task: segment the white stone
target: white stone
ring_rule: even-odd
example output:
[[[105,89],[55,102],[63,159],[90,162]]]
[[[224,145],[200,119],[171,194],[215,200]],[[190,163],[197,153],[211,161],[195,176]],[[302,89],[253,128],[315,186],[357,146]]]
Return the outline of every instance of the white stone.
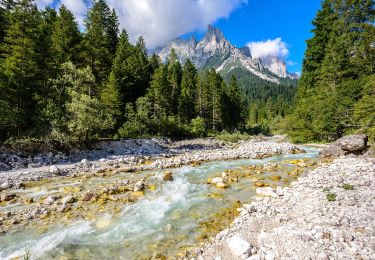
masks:
[[[239,235],[236,235],[234,236],[228,240],[228,245],[234,255],[242,258],[245,259],[250,256],[251,252],[251,245]]]
[[[256,194],[259,195],[264,196],[268,196],[272,197],[277,198],[278,196],[275,191],[272,187],[260,187],[262,188],[257,188],[256,190]]]
[[[56,166],[52,165],[54,166],[50,166],[49,171],[51,174],[58,175],[60,174],[60,169]]]

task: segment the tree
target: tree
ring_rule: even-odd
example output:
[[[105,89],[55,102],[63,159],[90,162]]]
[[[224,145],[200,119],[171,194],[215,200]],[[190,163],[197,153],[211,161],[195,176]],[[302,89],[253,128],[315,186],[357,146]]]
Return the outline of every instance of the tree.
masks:
[[[226,90],[225,105],[224,114],[225,112],[225,118],[226,124],[230,130],[233,130],[237,128],[242,119],[243,105],[243,101],[241,97],[241,91],[239,87],[237,82],[237,78],[233,75],[230,81]]]
[[[171,86],[171,101],[172,113],[177,116],[178,110],[178,105],[180,93],[181,91],[182,69],[181,65],[175,52],[173,48],[168,58],[168,79]]]
[[[113,17],[110,19],[112,15],[109,7],[104,0],[99,0],[94,2],[93,7],[89,11],[85,22],[86,28],[86,32],[84,36],[85,58],[87,65],[89,65],[93,72],[98,83],[101,83],[108,77],[111,66],[113,57],[111,54],[114,42],[113,36],[113,31],[116,31],[116,28],[112,28],[115,22]],[[111,34],[109,37],[109,30]]]
[[[161,65],[156,71],[151,82],[151,86],[149,90],[147,95],[149,99],[153,105],[152,111],[153,115],[152,114],[153,119],[158,120],[162,118],[166,118],[167,116],[171,115],[171,98],[170,94],[171,92],[170,85],[168,81],[167,69],[165,65]]]
[[[81,39],[81,35],[79,31],[77,23],[72,13],[63,5],[59,9],[58,17],[53,25],[52,42],[52,47],[53,55],[56,60],[58,65],[62,64],[68,61],[73,61],[71,62],[77,63],[80,56],[76,54],[79,52],[79,46]]]
[[[197,71],[193,63],[189,59],[184,64],[182,72],[181,89],[181,93],[179,99],[179,105],[178,109],[180,122],[185,124],[189,123],[192,119],[196,117],[195,106],[196,97],[197,75]]]
[[[375,39],[374,18],[375,20],[374,1],[368,0],[327,0],[322,3],[322,8],[314,22],[314,37],[308,41],[302,76],[297,94],[297,102],[293,113],[288,119],[293,125],[289,127],[289,132],[295,141],[325,140],[330,141],[358,128],[354,121],[354,108],[362,94],[364,84],[360,81],[367,76],[375,73],[375,54],[373,46]]]
[[[98,138],[101,131],[107,130],[113,127],[114,122],[111,115],[107,114],[98,100],[86,94],[81,94],[73,91],[70,92],[71,100],[67,105],[67,111],[69,115],[69,120],[67,125],[69,130],[70,135],[74,137],[82,144],[86,144],[89,142]]]
[[[121,112],[122,107],[120,94],[117,81],[113,73],[111,73],[108,82],[102,91],[100,100],[105,109],[105,112],[113,118],[115,122],[114,127],[118,126],[122,117],[122,110]]]
[[[40,70],[38,62],[42,59],[38,51],[38,43],[40,31],[39,32],[41,18],[37,8],[31,0],[23,0],[9,13],[8,18],[9,25],[6,31],[5,40],[1,47],[3,51],[0,63],[0,73],[1,77],[0,90],[0,96],[3,106],[7,107],[11,107],[13,117],[9,119],[10,132],[14,131],[21,135],[23,130],[30,128],[33,122],[33,113],[36,103],[34,99],[34,93],[38,93],[41,85],[39,78]]]

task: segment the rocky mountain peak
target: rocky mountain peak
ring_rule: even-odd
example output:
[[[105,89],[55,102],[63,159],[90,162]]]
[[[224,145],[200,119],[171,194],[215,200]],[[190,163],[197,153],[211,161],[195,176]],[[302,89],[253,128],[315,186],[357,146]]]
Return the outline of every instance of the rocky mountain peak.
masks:
[[[213,27],[212,25],[208,25],[208,28],[206,33],[203,39],[203,41],[205,41],[209,42],[213,40],[217,41],[215,42],[219,42],[226,39],[222,31],[218,28]]]
[[[249,47],[237,48],[228,41],[221,30],[210,25],[209,25],[206,33],[203,38],[198,42],[194,35],[187,39],[177,39],[168,43],[163,47],[154,51],[161,57],[162,61],[166,61],[171,50],[173,48],[182,63],[189,59],[199,68],[214,68],[219,72],[225,74],[237,68],[238,69],[244,70],[251,74],[268,81],[278,83],[281,78],[295,78],[296,76],[287,72],[285,61],[277,58],[253,58]]]

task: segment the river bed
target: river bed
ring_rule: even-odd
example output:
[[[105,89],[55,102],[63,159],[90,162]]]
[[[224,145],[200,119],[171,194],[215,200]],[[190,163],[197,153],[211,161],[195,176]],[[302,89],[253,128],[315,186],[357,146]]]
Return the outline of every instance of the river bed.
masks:
[[[50,194],[58,194],[64,191],[73,191],[77,188],[89,189],[101,188],[125,179],[131,179],[135,181],[146,178],[149,189],[139,198],[135,202],[121,203],[122,195],[117,195],[117,202],[107,205],[94,204],[83,208],[91,213],[90,217],[61,219],[55,218],[51,221],[42,222],[26,226],[22,231],[8,232],[0,236],[0,259],[9,259],[27,256],[31,259],[149,259],[154,256],[171,258],[179,256],[183,253],[199,245],[206,238],[210,228],[225,228],[232,219],[228,212],[233,212],[239,205],[251,202],[254,197],[256,187],[254,183],[261,180],[264,185],[279,186],[286,186],[297,177],[287,174],[299,167],[291,160],[308,161],[317,157],[319,150],[305,146],[306,154],[281,155],[259,160],[244,160],[222,161],[205,163],[195,167],[187,166],[178,169],[121,174],[105,177],[94,177],[87,179],[83,183],[73,179],[63,181],[52,179],[42,185],[16,191],[24,197],[43,198]],[[240,174],[238,181],[230,183],[230,188],[226,189],[217,188],[213,185],[207,184],[207,180],[221,175],[225,171],[231,171]],[[240,173],[245,173],[250,165],[278,164],[272,170],[246,176]],[[0,207],[0,211],[15,210],[19,207],[33,207],[33,205],[15,204]],[[165,183],[162,179],[164,171],[172,171],[174,181]],[[216,226],[210,226],[214,218],[225,218]]]

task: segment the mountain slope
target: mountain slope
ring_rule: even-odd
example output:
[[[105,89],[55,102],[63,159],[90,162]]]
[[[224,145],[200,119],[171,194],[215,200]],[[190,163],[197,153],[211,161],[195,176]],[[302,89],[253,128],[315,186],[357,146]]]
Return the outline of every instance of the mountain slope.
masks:
[[[296,79],[296,75],[291,74],[287,72],[286,66],[285,62],[275,57],[263,59],[257,58],[252,58],[249,47],[237,48],[228,41],[220,30],[209,25],[207,32],[203,38],[199,41],[197,41],[194,36],[189,39],[177,39],[168,43],[164,47],[156,49],[155,51],[161,58],[164,62],[166,60],[172,48],[174,49],[179,58],[182,63],[189,59],[200,69],[215,68],[218,72],[224,76],[231,72],[240,70],[249,74],[249,77],[254,77],[274,83],[279,84],[282,79]]]

